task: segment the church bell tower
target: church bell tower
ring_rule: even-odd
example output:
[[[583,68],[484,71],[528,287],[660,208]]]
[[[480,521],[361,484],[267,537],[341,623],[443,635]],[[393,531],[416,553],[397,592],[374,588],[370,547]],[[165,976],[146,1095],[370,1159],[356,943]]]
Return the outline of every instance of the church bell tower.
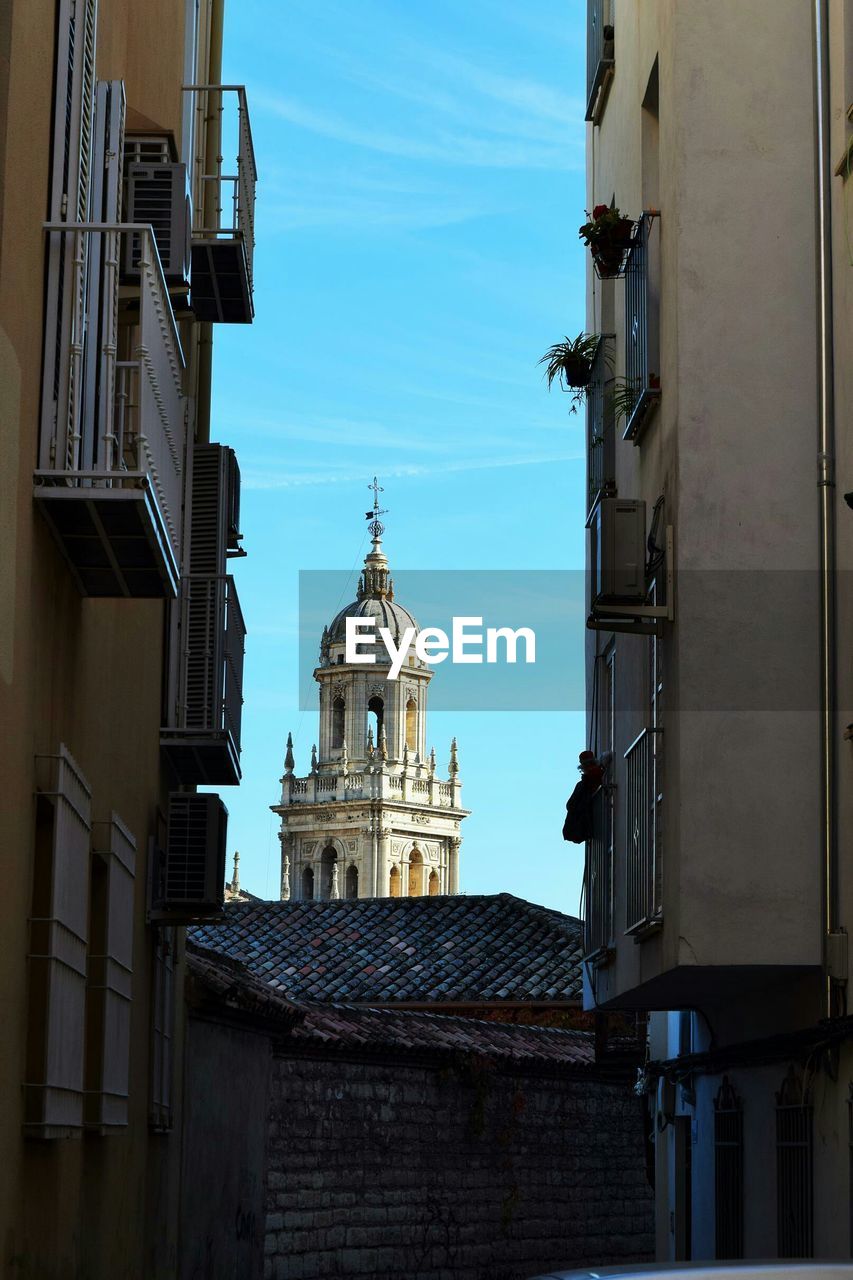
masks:
[[[407,628],[419,629],[413,616],[394,599],[393,583],[383,547],[379,484],[373,478],[374,508],[367,513],[372,544],[359,579],[356,599],[339,612],[322,633],[319,664],[313,673],[320,690],[319,748],[312,747],[310,773],[296,777],[292,738],[288,735],[280,804],[271,807],[281,820],[281,898],[294,900],[454,894],[459,890],[460,824],[469,811],[462,808],[456,741],[451,742],[447,780],[438,777],[435,750],[426,751],[427,691],[434,672],[410,650],[396,679],[389,678],[390,660],[378,636],[378,627],[387,627],[398,647]],[[374,617],[377,633],[376,664],[346,664],[346,619]]]

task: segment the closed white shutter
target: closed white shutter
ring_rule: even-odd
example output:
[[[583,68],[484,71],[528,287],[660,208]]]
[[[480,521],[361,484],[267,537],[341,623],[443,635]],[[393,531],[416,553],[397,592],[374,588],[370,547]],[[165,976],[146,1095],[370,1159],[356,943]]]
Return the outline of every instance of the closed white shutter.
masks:
[[[33,884],[33,907],[30,925],[28,1054],[25,1084],[25,1131],[33,1137],[60,1137],[82,1129],[83,1118],[84,1056],[91,791],[77,764],[63,745],[57,755],[36,757],[36,842]]]
[[[86,1125],[105,1133],[128,1124],[128,1111],[134,910],[135,840],[116,814],[112,814],[109,821],[94,824],[90,934],[87,989]]]

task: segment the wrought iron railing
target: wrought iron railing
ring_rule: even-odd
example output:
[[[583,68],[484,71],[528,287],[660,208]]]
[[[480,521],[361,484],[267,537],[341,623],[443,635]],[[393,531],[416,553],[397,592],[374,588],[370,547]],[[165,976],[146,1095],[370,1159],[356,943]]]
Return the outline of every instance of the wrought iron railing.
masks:
[[[588,0],[587,7],[587,103],[585,119],[592,122],[596,117],[599,94],[605,80],[614,67],[613,40],[612,28],[608,28],[608,17],[611,6],[610,0]]]
[[[626,928],[627,932],[638,931],[658,924],[662,917],[659,812],[660,798],[657,787],[658,753],[662,730],[645,728],[625,752],[626,770],[626,865],[627,895]]]
[[[658,217],[657,213],[645,212],[637,224],[634,239],[626,260],[625,275],[625,375],[621,409],[626,423],[623,438],[632,440],[637,438],[648,414],[661,395],[658,359],[657,318],[656,300],[651,297],[649,264],[651,227]]]
[[[243,240],[250,292],[253,284],[254,223],[257,171],[245,87],[241,85],[194,84],[183,87],[193,97],[195,114],[194,129],[196,140],[196,171],[193,176],[194,206],[192,235],[195,240]],[[235,173],[223,172],[223,135],[236,133]],[[236,95],[236,120],[226,118],[226,95]]]
[[[715,1204],[715,1257],[719,1259],[741,1259],[744,1255],[744,1162],[742,1102],[725,1076],[714,1100]]]
[[[183,661],[179,689],[177,729],[193,730],[199,735],[228,733],[239,757],[241,739],[243,662],[246,630],[232,575],[197,575],[182,579],[182,613]]]
[[[809,1258],[814,1256],[813,1128],[812,1106],[800,1103],[779,1102],[776,1112],[777,1205],[777,1249],[779,1258]]]
[[[586,843],[585,875],[586,895],[585,938],[585,954],[589,956],[607,950],[612,941],[613,881],[613,810],[612,795],[608,787],[602,787],[595,796],[593,803],[592,838]]]
[[[602,335],[593,361],[586,403],[587,413],[587,476],[588,482],[587,513],[588,519],[600,497],[606,493],[615,493],[615,432],[612,394],[613,382],[612,359],[612,335]]]

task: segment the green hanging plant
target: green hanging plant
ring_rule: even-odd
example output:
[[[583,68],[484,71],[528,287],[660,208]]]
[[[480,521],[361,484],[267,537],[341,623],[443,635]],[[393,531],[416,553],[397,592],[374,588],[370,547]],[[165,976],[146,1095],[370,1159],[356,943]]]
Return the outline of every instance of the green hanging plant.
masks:
[[[593,365],[600,342],[600,334],[586,334],[582,332],[573,341],[566,336],[565,341],[552,345],[537,363],[546,365],[545,376],[549,391],[556,381],[561,390],[571,395],[570,412],[576,412],[577,406],[585,401],[589,390]]]

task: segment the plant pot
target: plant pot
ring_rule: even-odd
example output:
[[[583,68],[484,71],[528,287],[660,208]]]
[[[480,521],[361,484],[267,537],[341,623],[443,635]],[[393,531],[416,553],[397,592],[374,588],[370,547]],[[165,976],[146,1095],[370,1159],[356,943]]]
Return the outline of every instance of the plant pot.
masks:
[[[623,218],[614,226],[591,242],[590,248],[599,276],[603,278],[610,278],[620,275],[626,250],[630,247],[633,239],[634,225],[631,220]]]
[[[566,385],[572,388],[581,389],[589,386],[592,369],[591,363],[579,356],[567,356],[563,361],[562,374]]]

